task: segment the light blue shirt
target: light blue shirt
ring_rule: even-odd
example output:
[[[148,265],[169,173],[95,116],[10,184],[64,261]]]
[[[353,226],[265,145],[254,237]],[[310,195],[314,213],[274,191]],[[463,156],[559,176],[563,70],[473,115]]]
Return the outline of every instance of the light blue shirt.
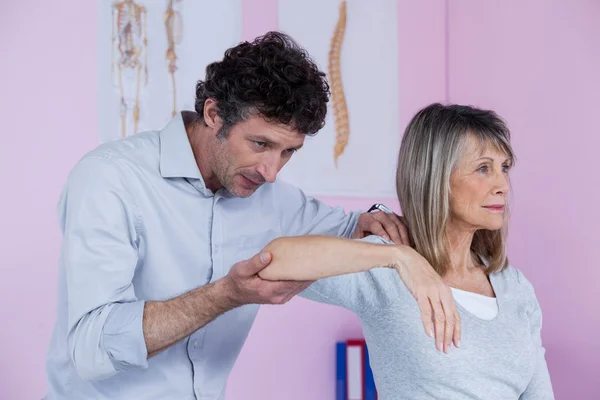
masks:
[[[274,238],[287,235],[320,234],[350,237],[357,225],[358,213],[349,213],[304,195],[300,190],[280,181],[262,186],[250,198],[236,198],[223,189],[213,193],[204,185],[185,131],[182,116],[178,115],[161,131],[146,132],[130,138],[101,145],[80,160],[69,176],[59,201],[58,212],[63,238],[59,269],[57,317],[47,356],[48,400],[62,399],[136,399],[153,400],[224,399],[226,380],[237,358],[257,313],[259,305],[247,305],[227,312],[186,338],[148,360],[142,328],[144,301],[169,299],[224,277],[235,262],[252,257]]]

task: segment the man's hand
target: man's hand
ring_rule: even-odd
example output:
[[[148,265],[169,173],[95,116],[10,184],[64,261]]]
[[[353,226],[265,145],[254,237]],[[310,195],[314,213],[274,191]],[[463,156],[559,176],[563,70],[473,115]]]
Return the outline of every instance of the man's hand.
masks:
[[[461,329],[460,322],[460,316],[450,289],[443,281],[440,276],[427,261],[414,249],[403,246],[395,266],[402,280],[417,302],[421,312],[422,323],[427,334],[435,339],[437,349],[447,353],[452,341],[456,347],[460,347]]]
[[[267,252],[263,252],[256,255],[250,259],[241,261],[233,265],[227,276],[223,278],[225,281],[228,294],[235,306],[239,306],[247,304],[283,304],[287,302],[294,296],[302,291],[310,285],[313,281],[272,281],[261,279],[258,273],[270,264],[272,258],[271,254]]]
[[[153,356],[204,326],[222,314],[234,308],[247,304],[283,304],[312,283],[304,281],[269,281],[261,279],[257,274],[271,262],[271,254],[265,252],[262,260],[259,254],[248,260],[240,261],[233,266],[227,276],[214,282],[165,301],[147,301],[144,307],[143,324],[144,337],[149,358]]]
[[[364,213],[359,216],[358,223],[354,233],[353,238],[360,239],[370,235],[376,235],[392,241],[396,244],[401,244],[409,246],[408,229],[397,214],[391,214],[378,210],[377,211]]]

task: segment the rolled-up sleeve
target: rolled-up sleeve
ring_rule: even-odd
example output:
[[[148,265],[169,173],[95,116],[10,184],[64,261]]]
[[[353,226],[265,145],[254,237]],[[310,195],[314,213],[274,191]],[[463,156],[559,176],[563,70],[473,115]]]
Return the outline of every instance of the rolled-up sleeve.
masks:
[[[138,261],[138,246],[140,221],[126,169],[116,160],[97,155],[87,157],[80,161],[72,171],[59,201],[59,218],[63,232],[61,259],[66,277],[68,314],[67,341],[71,359],[81,379],[90,380],[105,379],[123,370],[147,367],[147,354],[142,327],[144,302],[136,298],[132,282]]]

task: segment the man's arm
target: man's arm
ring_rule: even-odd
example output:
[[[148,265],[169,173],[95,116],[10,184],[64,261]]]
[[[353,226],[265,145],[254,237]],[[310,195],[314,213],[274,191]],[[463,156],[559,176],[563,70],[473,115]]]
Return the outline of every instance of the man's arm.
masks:
[[[194,290],[170,300],[158,302],[147,302],[144,311],[143,331],[149,358],[182,339],[207,324],[221,314],[227,311],[245,304],[283,304],[307,287],[312,282],[295,280],[276,282],[262,279],[258,273],[271,263],[271,256],[266,254],[259,254],[250,259],[238,262],[231,269],[227,276],[203,287]]]
[[[409,245],[407,229],[398,216],[379,211],[371,213],[355,211],[346,213],[342,207],[332,207],[324,202],[310,196],[306,196],[301,190],[283,182],[277,182],[277,198],[283,209],[282,216],[285,236],[308,235],[324,235],[359,239],[371,235],[377,235],[399,244]]]
[[[138,264],[138,245],[143,226],[132,192],[135,188],[127,178],[128,170],[116,160],[101,156],[87,156],[72,170],[59,204],[59,215],[64,238],[61,253],[61,263],[65,273],[68,310],[67,341],[71,359],[79,375],[86,380],[104,379],[122,371],[147,367],[147,359],[199,329],[224,312],[243,304],[284,302],[307,286],[305,282],[270,282],[261,280],[256,273],[268,264],[257,257],[237,263],[225,278],[166,301],[144,301],[136,297],[132,281]]]
[[[143,313],[143,322],[142,326],[145,344],[147,349],[148,358],[150,358],[201,328],[223,313],[236,307],[232,296],[226,290],[223,279],[191,291],[172,299],[165,301],[150,301],[146,302]]]

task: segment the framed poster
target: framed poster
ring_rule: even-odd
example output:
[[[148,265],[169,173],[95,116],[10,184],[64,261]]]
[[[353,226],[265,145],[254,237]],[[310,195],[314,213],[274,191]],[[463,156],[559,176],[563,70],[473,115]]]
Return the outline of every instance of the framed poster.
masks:
[[[225,50],[241,42],[241,29],[242,19],[241,0],[214,1],[203,0],[99,0],[98,65],[99,143],[130,136],[141,131],[162,129],[175,113],[184,109],[194,110],[195,85],[198,80],[204,79],[206,66],[212,62],[222,59]]]
[[[395,184],[395,175],[397,156],[402,134],[399,123],[398,13],[396,0],[365,1],[361,0],[335,1],[306,0],[300,1],[278,0],[279,29],[292,37],[307,50],[319,67],[327,73],[332,92],[326,125],[315,137],[307,137],[304,146],[281,171],[280,178],[301,188],[309,195],[367,197],[396,197]]]

